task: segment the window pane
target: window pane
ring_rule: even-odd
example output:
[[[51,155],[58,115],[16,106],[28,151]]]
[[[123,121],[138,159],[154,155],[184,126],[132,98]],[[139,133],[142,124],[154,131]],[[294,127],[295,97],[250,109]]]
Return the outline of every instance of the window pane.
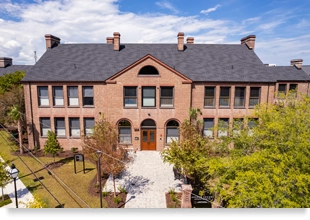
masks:
[[[83,96],[86,97],[93,97],[93,87],[91,86],[87,87],[83,87]]]
[[[257,98],[250,98],[249,102],[249,106],[254,106],[258,104],[259,103],[259,99]]]
[[[155,98],[143,98],[143,106],[155,106]]]
[[[173,106],[173,98],[161,98],[161,106]]]
[[[62,118],[57,118],[59,119],[55,119],[55,126],[58,128],[64,128],[65,126],[65,120]]]
[[[83,105],[94,105],[93,98],[94,97],[84,97],[83,100]]]
[[[57,128],[56,131],[57,136],[66,136],[65,129],[63,128]]]
[[[290,84],[289,90],[295,90],[297,88],[297,84]]]
[[[229,119],[227,118],[221,118],[223,119],[219,119],[219,128],[221,128],[223,129],[218,131],[218,136],[220,137],[225,136],[229,135],[228,134],[227,130],[229,125]]]
[[[92,118],[86,118],[84,119],[85,125],[85,127],[88,128],[93,128],[95,124],[94,119]]]
[[[121,135],[127,134],[131,134],[131,128],[119,128],[119,134],[123,134]]]
[[[161,96],[173,97],[173,87],[161,87]]]
[[[204,106],[214,106],[214,98],[205,98]]]
[[[53,87],[54,91],[54,96],[58,97],[62,97],[63,95],[63,87]]]
[[[48,106],[49,104],[49,99],[47,98],[40,98],[40,105],[44,105]]]
[[[39,96],[48,96],[48,87],[46,86],[40,86],[39,89]]]
[[[78,106],[79,104],[78,98],[71,98],[70,96],[69,101],[69,106]]]
[[[147,141],[148,137],[148,132],[147,131],[143,131],[143,142],[147,142],[148,140]]]
[[[155,132],[154,131],[150,131],[150,142],[154,142],[155,140]]]
[[[279,84],[279,86],[278,91],[281,92],[286,92],[286,84]]]
[[[80,129],[76,128],[71,128],[71,136],[80,136]]]
[[[204,119],[204,129],[208,129],[213,128],[214,124],[214,119],[209,118],[211,119],[206,118],[208,119]]]
[[[55,105],[64,105],[64,101],[63,98],[55,98]]]
[[[230,87],[221,87],[220,90],[220,96],[229,96],[230,91]]]
[[[136,87],[125,87],[125,96],[136,96],[137,95],[136,92],[137,91]]]
[[[78,127],[80,127],[79,118],[71,118],[70,121],[70,127],[80,128]]]
[[[153,87],[144,87],[143,90],[143,97],[155,97],[155,88]]]
[[[205,96],[214,96],[215,87],[205,87]]]
[[[42,128],[42,136],[47,136],[48,135],[48,131],[52,131],[51,130],[50,128]]]
[[[220,106],[229,106],[229,98],[220,98]]]
[[[244,106],[244,98],[235,98],[235,106],[242,107]]]
[[[175,136],[170,136],[168,137],[167,138],[167,143],[171,143],[172,141],[173,140],[177,142],[178,142],[179,138],[178,136],[173,137]]]
[[[179,135],[179,129],[177,128],[167,128],[167,136],[171,136],[178,137]]]
[[[125,98],[125,106],[137,106],[137,99],[135,98]]]
[[[41,126],[44,128],[50,128],[50,118],[41,118]]]
[[[259,97],[260,93],[260,88],[250,88],[250,97]]]
[[[78,87],[76,86],[70,86],[69,88],[68,86],[68,91],[69,97],[73,97],[77,98],[78,96]]]
[[[238,97],[244,97],[244,94],[245,88],[241,88],[237,87],[235,89],[235,96]]]

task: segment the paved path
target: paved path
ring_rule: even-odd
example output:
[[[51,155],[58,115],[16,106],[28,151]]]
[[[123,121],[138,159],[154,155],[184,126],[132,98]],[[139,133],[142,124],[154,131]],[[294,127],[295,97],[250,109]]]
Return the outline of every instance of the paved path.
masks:
[[[18,202],[25,202],[32,201],[33,197],[33,196],[26,187],[21,180],[17,177],[16,182],[17,194]],[[11,181],[4,189],[4,194],[8,194],[12,201],[13,202],[0,208],[16,208],[15,196],[14,181]],[[18,208],[25,208],[25,205],[24,205],[20,203],[18,204]],[[10,169],[9,165],[5,168],[9,171]],[[2,197],[2,192],[0,188],[0,194]],[[3,160],[0,156],[0,160],[3,161]]]
[[[174,188],[177,193],[181,191],[181,180],[175,180],[172,166],[167,163],[164,164],[160,156],[159,152],[153,151],[138,151],[132,163],[128,167],[126,171],[122,173],[121,177],[118,179],[116,179],[116,187],[120,186],[124,186],[128,192],[127,197],[127,203],[125,204],[125,208],[166,208],[166,202],[165,193],[169,191],[169,189]],[[110,177],[102,191],[113,191],[113,183]]]

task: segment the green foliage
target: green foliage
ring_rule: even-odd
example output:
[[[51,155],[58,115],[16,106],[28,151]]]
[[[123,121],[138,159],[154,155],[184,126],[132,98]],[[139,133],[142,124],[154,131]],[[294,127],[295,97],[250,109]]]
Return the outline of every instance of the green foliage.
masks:
[[[76,152],[78,148],[74,147],[72,147],[71,150],[74,154]]]
[[[119,204],[121,201],[122,203],[122,198],[118,196],[117,196],[113,198],[114,203]]]
[[[170,188],[168,192],[170,194],[175,194],[175,189],[174,188]]]
[[[103,191],[102,194],[103,197],[105,197],[109,196],[110,192],[108,191]]]
[[[118,188],[116,189],[118,189],[120,193],[127,193],[126,188],[123,186],[118,186]]]
[[[19,85],[22,89],[22,84],[21,86],[20,82],[22,79],[26,74],[25,72],[21,71],[16,71],[16,72],[8,74],[4,74],[3,76],[0,76],[0,94],[4,94],[6,92],[10,91],[15,85]]]
[[[47,136],[47,140],[44,146],[43,152],[46,154],[50,153],[51,154],[53,155],[54,161],[55,163],[55,157],[59,151],[60,151],[61,147],[58,141],[55,133],[54,132],[49,130]]]
[[[27,202],[19,202],[20,204],[24,204],[26,208],[45,208],[48,206],[37,196],[35,194],[33,200],[31,200],[27,199]]]
[[[196,109],[190,109],[190,120],[185,120],[182,124],[180,129],[182,138],[180,142],[172,141],[169,148],[165,149],[160,153],[164,161],[174,165],[175,169],[182,170],[183,174],[194,182],[205,182],[208,178],[202,170],[206,170],[206,161],[208,160],[211,150],[210,146],[209,141],[206,137],[202,136],[202,124],[201,120],[197,120],[197,116],[200,111]]]
[[[8,195],[4,195],[0,197],[0,207],[2,207],[11,203],[12,203],[12,201]]]
[[[5,169],[5,165],[4,163],[0,161],[0,186],[2,189],[2,200],[4,200],[3,188],[8,184],[10,179],[11,179],[9,172]]]
[[[305,207],[309,207],[310,195],[310,169],[309,165],[310,151],[309,137],[310,123],[310,97],[299,95],[299,101],[295,96],[283,98],[277,105],[259,105],[255,110],[255,116],[259,118],[259,122],[253,129],[247,128],[239,129],[239,132],[232,132],[229,137],[221,138],[217,141],[219,149],[226,145],[227,154],[222,154],[208,161],[208,175],[212,176],[208,182],[212,190],[217,196],[219,200],[226,201],[227,207],[275,207],[280,208]],[[236,130],[236,128],[233,124],[232,128]]]

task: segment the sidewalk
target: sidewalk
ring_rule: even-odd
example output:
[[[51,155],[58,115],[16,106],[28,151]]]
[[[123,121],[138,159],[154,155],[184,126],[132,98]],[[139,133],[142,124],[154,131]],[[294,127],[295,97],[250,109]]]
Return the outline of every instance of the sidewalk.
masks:
[[[32,200],[33,198],[33,196],[26,187],[21,180],[17,177],[16,180],[16,186],[17,192],[18,202],[23,202],[25,203]],[[12,180],[9,184],[8,183],[4,189],[4,194],[8,194],[12,201],[13,202],[0,208],[16,208],[15,196],[14,181]],[[18,208],[25,208],[25,205],[18,203]],[[10,171],[10,167],[8,166],[7,165],[6,170]],[[4,161],[0,156],[0,161],[4,162],[2,161]],[[2,195],[1,188],[0,190],[0,195]]]
[[[177,192],[181,192],[181,181],[174,178],[173,167],[167,163],[163,163],[162,159],[158,151],[138,151],[133,161],[123,173],[120,178],[121,179],[116,179],[116,187],[120,186],[124,186],[128,192],[127,197],[127,203],[125,204],[125,208],[166,208],[166,199],[165,195],[172,187]],[[110,177],[102,191],[113,191],[113,182]]]

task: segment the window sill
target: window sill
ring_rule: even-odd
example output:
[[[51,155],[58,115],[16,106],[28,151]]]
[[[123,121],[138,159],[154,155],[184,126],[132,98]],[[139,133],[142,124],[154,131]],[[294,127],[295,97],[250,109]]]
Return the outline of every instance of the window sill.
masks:
[[[83,108],[95,108],[95,106],[94,105],[90,106],[92,105],[87,105],[85,106],[84,104]]]
[[[61,106],[53,106],[53,108],[64,108],[66,106],[63,105]]]
[[[214,106],[204,106],[204,109],[216,109],[216,107]]]
[[[82,137],[78,136],[70,136],[70,139],[80,139]]]
[[[249,106],[248,109],[254,109],[256,107],[254,106]]]
[[[68,108],[80,108],[80,106],[76,105],[78,106],[68,106]]]
[[[228,106],[219,106],[219,109],[230,109],[232,107]]]
[[[57,138],[62,139],[66,139],[68,137],[64,136],[56,136]]]
[[[41,138],[47,138],[47,136],[41,136]]]
[[[119,145],[124,146],[133,146],[133,144],[131,143],[126,144],[124,143],[119,143]]]
[[[40,108],[50,108],[50,106],[37,106]]]
[[[158,107],[154,106],[156,107],[140,107],[143,109],[156,109]]]
[[[243,107],[234,106],[234,109],[246,109],[246,107],[242,106]]]

